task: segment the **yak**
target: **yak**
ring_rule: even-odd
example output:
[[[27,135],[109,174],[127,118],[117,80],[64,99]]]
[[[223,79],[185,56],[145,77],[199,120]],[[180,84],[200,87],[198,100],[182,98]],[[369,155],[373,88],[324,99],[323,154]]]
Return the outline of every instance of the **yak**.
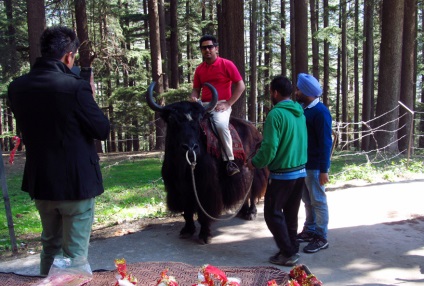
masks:
[[[174,213],[182,213],[185,221],[184,225],[180,232],[180,238],[188,238],[194,235],[196,228],[194,218],[195,213],[201,227],[199,234],[199,242],[203,244],[209,244],[212,238],[210,227],[212,221],[217,219],[224,211],[239,208],[238,216],[248,220],[254,219],[256,215],[256,204],[265,192],[268,174],[267,169],[252,169],[247,166],[246,160],[253,155],[262,139],[262,135],[250,122],[234,117],[230,117],[230,123],[237,132],[246,156],[243,160],[234,160],[240,169],[240,173],[232,176],[227,176],[226,167],[219,151],[217,156],[208,150],[205,128],[208,122],[209,111],[214,109],[217,103],[218,96],[214,87],[208,83],[204,84],[212,91],[213,99],[206,107],[196,102],[182,101],[162,106],[155,102],[153,94],[155,82],[151,82],[146,94],[146,101],[151,109],[158,112],[166,124],[166,134],[164,158],[162,168],[162,177],[165,187],[167,208]]]

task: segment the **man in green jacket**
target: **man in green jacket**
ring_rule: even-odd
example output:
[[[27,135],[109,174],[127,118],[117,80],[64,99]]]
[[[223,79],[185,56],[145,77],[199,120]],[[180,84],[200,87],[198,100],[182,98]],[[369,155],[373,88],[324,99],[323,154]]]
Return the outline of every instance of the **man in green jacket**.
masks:
[[[274,238],[279,250],[274,256],[270,257],[269,262],[275,264],[286,266],[292,266],[296,264],[299,258],[299,244],[296,240],[298,225],[298,214],[303,190],[305,186],[305,165],[307,161],[307,133],[305,117],[301,105],[291,100],[292,86],[290,80],[282,76],[277,76],[271,81],[270,88],[271,99],[274,106],[267,116],[264,127],[262,144],[256,155],[252,159],[252,165],[257,168],[269,167],[270,173],[264,205],[264,216],[266,223]]]

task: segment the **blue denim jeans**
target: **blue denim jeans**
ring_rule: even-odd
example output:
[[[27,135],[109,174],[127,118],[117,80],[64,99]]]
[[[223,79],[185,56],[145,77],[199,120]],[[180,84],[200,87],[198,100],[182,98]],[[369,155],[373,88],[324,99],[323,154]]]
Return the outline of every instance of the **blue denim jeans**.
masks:
[[[306,218],[303,230],[313,233],[327,239],[329,216],[326,193],[325,192],[325,186],[321,186],[319,182],[320,170],[306,170],[307,175],[305,179],[306,187],[307,187],[304,191],[302,197],[302,201],[304,202],[306,214]]]

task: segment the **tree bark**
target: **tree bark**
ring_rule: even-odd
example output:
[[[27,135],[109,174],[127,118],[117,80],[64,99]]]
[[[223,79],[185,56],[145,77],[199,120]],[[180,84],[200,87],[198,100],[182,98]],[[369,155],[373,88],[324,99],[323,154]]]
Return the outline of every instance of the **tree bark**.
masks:
[[[27,6],[28,35],[29,43],[29,51],[30,65],[33,65],[37,57],[41,56],[40,45],[39,41],[42,33],[46,27],[46,22],[45,11],[44,0],[26,0]]]
[[[315,37],[315,35],[318,30],[318,1],[312,0],[310,0],[310,12],[311,18],[310,23],[311,21],[311,31],[312,53],[312,73],[315,78],[319,79],[319,45],[317,40]]]
[[[86,0],[75,0],[75,16],[77,31],[77,35],[81,43],[79,50],[79,62],[81,67],[91,67],[90,50],[90,46],[88,34],[87,16],[86,11]]]
[[[414,104],[415,78],[416,49],[417,21],[417,0],[405,0],[404,11],[409,11],[404,16],[403,40],[402,49],[402,61],[400,101],[404,104],[411,110],[415,110]],[[413,126],[411,120],[413,119],[413,115],[401,106],[400,111],[400,116],[399,127],[406,126],[398,131],[399,143],[399,150],[405,153],[408,149],[408,144],[413,144],[410,140],[410,133]]]
[[[297,82],[297,75],[300,73],[308,73],[308,15],[308,9],[307,0],[294,0],[294,12],[295,16],[294,20],[295,24],[295,47],[296,51],[295,56],[295,69],[296,73],[293,77],[294,82]]]
[[[424,113],[421,113],[420,120],[419,128],[420,134],[424,135]],[[424,73],[421,77],[421,102],[424,107]],[[424,148],[424,136],[420,136],[422,137],[419,137],[419,146],[420,148]],[[424,5],[422,2],[421,5],[421,15],[424,15]],[[421,54],[423,60],[424,58],[424,44],[421,49]],[[424,17],[421,17],[422,22],[421,23],[422,27],[424,27]],[[419,111],[424,112],[424,108]]]
[[[178,23],[177,8],[178,0],[170,0],[170,60],[170,87],[177,89],[179,86],[179,76],[178,57],[179,53],[178,42]]]
[[[341,21],[342,39],[341,56],[341,92],[342,114],[342,122],[347,123],[348,121],[348,78],[347,55],[347,20],[346,5],[347,7],[346,1],[342,0],[340,1],[341,9]],[[345,148],[349,148],[347,144],[349,139],[348,136],[348,126],[342,135],[342,141],[345,147]]]
[[[250,5],[250,66],[250,79],[249,77],[250,85],[248,107],[248,118],[251,122],[256,123],[257,121],[257,77],[258,79],[257,70],[257,45],[256,47],[257,39],[257,0],[251,0]]]
[[[379,77],[376,116],[380,118],[376,122],[382,131],[376,134],[378,144],[378,148],[391,153],[398,152],[397,135],[398,121],[399,109],[397,109],[400,94],[401,80],[402,48],[403,27],[404,19],[404,1],[383,1],[382,6],[382,28],[380,52],[380,58]]]
[[[245,79],[245,68],[244,57],[245,53],[244,44],[244,0],[234,0],[230,1],[222,1],[218,6],[218,29],[219,55],[234,62],[240,73],[243,79]],[[232,115],[236,117],[246,118],[246,110],[245,93],[244,91],[239,99],[232,107]]]
[[[363,86],[362,109],[362,121],[366,123],[362,125],[362,134],[361,149],[365,151],[370,151],[370,139],[368,122],[373,118],[373,114],[374,86],[374,35],[373,31],[374,21],[373,13],[374,9],[374,0],[371,0],[364,4],[364,28],[363,59]]]
[[[158,0],[148,0],[149,24],[149,34],[151,51],[152,69],[152,73],[153,81],[157,82],[155,90],[158,95],[163,94],[163,86],[162,67],[161,49],[160,36],[158,4]],[[164,150],[165,142],[165,125],[163,121],[160,117],[158,113],[155,114],[156,130],[156,141],[155,150]],[[159,104],[164,104],[163,99]]]
[[[169,83],[168,82],[168,76],[170,72],[169,73],[168,66],[167,50],[166,39],[166,22],[165,15],[164,0],[158,0],[158,8],[159,22],[160,40],[161,52],[162,64],[163,84],[163,88],[165,91],[168,90]]]
[[[264,82],[263,87],[263,91],[262,91],[264,95],[269,95],[270,70],[272,69],[271,65],[272,59],[271,60],[272,55],[271,40],[271,9],[270,5],[271,5],[270,0],[265,0],[267,1],[263,1],[264,9],[264,57],[263,72]]]
[[[329,42],[326,38],[324,41],[324,45],[323,66],[324,71],[323,82],[323,102],[328,108],[329,104],[328,94],[329,92],[329,78],[330,72],[329,63],[330,59],[329,54]],[[329,13],[328,0],[324,0],[323,6],[324,14],[324,28],[328,27],[329,25]]]
[[[285,32],[281,38],[280,44],[281,50],[281,75],[286,76],[287,76],[287,52],[286,41]],[[280,13],[280,19],[281,17],[280,23],[280,27],[282,31],[286,31],[286,9],[285,0],[281,0],[280,3],[281,8]]]
[[[354,122],[359,122],[359,94],[359,39],[358,41],[359,33],[359,0],[355,0],[355,22],[354,53],[354,59],[353,57],[354,70]],[[354,129],[354,140],[353,144],[357,151],[359,148],[359,127],[356,123],[353,127]]]

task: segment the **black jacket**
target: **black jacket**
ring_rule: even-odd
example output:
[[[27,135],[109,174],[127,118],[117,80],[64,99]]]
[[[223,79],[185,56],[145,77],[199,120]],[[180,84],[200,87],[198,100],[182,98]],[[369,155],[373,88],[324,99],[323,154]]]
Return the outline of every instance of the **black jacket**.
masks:
[[[16,79],[9,85],[8,98],[26,147],[26,161],[22,185],[22,190],[28,192],[33,199],[50,200],[78,200],[92,198],[104,192],[98,157],[93,139],[106,140],[110,130],[110,123],[93,98],[90,84],[70,71],[67,66],[60,61],[43,57],[38,59],[29,73]]]

